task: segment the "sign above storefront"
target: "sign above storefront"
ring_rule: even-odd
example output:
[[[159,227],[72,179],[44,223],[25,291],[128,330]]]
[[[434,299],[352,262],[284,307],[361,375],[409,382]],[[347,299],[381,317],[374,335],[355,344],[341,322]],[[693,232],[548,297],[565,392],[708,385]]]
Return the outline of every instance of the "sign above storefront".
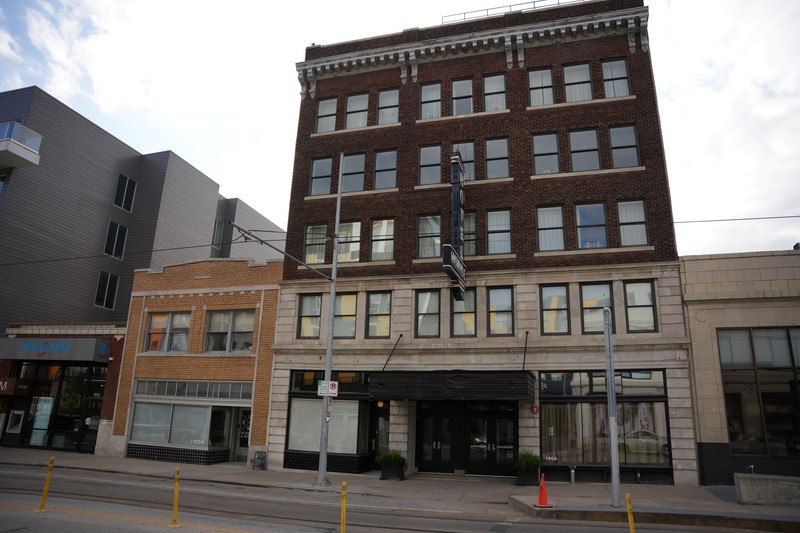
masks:
[[[111,340],[91,338],[24,338],[18,337],[0,339],[0,359],[63,361],[84,361],[107,362],[110,354]]]
[[[9,378],[0,378],[0,396],[8,395],[21,396],[29,395],[31,388],[31,380],[27,379]]]

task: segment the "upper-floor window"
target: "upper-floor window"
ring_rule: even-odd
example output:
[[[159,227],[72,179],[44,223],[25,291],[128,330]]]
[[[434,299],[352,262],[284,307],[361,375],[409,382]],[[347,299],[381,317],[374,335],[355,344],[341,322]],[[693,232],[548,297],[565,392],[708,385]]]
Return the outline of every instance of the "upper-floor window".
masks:
[[[529,81],[530,101],[530,106],[540,106],[554,104],[552,74],[550,69],[541,69],[528,72]]]
[[[646,245],[648,241],[644,205],[644,201],[626,201],[618,203],[618,211],[619,217],[621,245],[625,246]]]
[[[416,310],[415,337],[439,337],[440,331],[440,303],[439,305],[440,294],[440,290],[420,290],[416,292]]]
[[[501,210],[499,211],[489,211],[487,214],[487,240],[488,254],[504,254],[511,253],[511,215],[509,210]]]
[[[116,294],[119,281],[119,276],[105,271],[101,271],[98,280],[95,298],[94,305],[108,309],[114,309]]]
[[[346,294],[337,294],[335,300],[334,323],[334,338],[355,338],[356,320],[356,310],[357,294],[352,293]]]
[[[310,189],[310,195],[321,195],[330,194],[330,190],[332,170],[332,158],[316,159],[312,163],[312,167]]]
[[[655,308],[653,294],[653,285],[652,281],[624,282],[627,326],[628,332],[649,332],[656,331]]]
[[[581,285],[581,304],[583,333],[603,333],[605,329],[604,308],[610,308],[613,322],[613,301],[611,289],[611,283],[605,282],[598,283],[587,283]]]
[[[569,132],[572,172],[600,169],[600,162],[597,135],[595,130],[583,130]]]
[[[324,263],[325,259],[325,247],[327,239],[326,231],[326,227],[323,223],[322,225],[310,225],[306,227],[305,241],[304,246],[304,262],[310,264]]]
[[[391,333],[391,306],[392,294],[389,290],[385,292],[371,292],[367,294],[367,321],[366,338],[389,338]]]
[[[334,97],[330,99],[323,99],[318,102],[317,121],[316,133],[335,131],[336,126],[337,101]]]
[[[428,119],[441,117],[441,83],[425,84],[421,86],[421,106],[420,119]]]
[[[375,172],[374,189],[386,189],[396,187],[397,167],[397,150],[388,150],[376,153],[375,166]]]
[[[108,230],[104,250],[105,254],[121,259],[122,258],[127,234],[127,228],[111,220]]]
[[[458,300],[451,293],[451,336],[455,337],[472,336],[476,336],[476,317],[475,313],[476,305],[476,292],[474,288],[465,289],[462,300]]]
[[[358,262],[360,257],[360,232],[361,222],[347,222],[340,224],[338,238],[338,251],[337,262]]]
[[[589,64],[581,64],[564,67],[565,98],[567,102],[572,102],[592,99],[592,90]]]
[[[603,61],[603,67],[604,89],[606,98],[626,96],[630,94],[626,64],[625,60]]]
[[[422,216],[418,217],[417,228],[417,258],[429,258],[440,257],[441,225],[439,215],[432,215],[428,216]]]
[[[299,296],[298,323],[298,338],[319,338],[320,334],[321,310],[321,294],[304,294]]]
[[[224,226],[223,222],[216,218],[215,221],[212,240],[212,244],[215,248],[219,249],[221,247],[223,235],[223,228]]]
[[[491,287],[487,289],[488,311],[488,336],[509,336],[514,334],[514,322],[513,289],[510,287]]]
[[[397,123],[399,120],[399,90],[395,89],[390,90],[386,90],[378,92],[378,124],[386,124]]]
[[[509,159],[508,138],[486,140],[486,179],[505,178],[510,176],[509,163]]]
[[[133,204],[137,185],[136,181],[132,180],[121,174],[119,174],[118,183],[116,191],[114,204],[130,212]]]
[[[436,184],[441,183],[441,148],[438,144],[434,146],[425,146],[420,148],[419,173],[419,185]]]
[[[465,142],[453,143],[452,148],[453,153],[459,152],[464,168],[464,181],[471,181],[475,179],[474,142],[470,141],[463,141]]]
[[[452,82],[452,115],[461,115],[473,113],[473,90],[472,79],[467,79],[463,80],[457,80]]]
[[[605,209],[603,204],[585,204],[576,206],[576,219],[578,246],[580,248],[607,248]]]
[[[540,287],[541,305],[541,328],[542,334],[567,334],[570,332],[569,323],[569,310],[568,285],[544,285]]]
[[[342,182],[341,189],[343,193],[347,192],[364,191],[365,165],[365,158],[364,154],[352,154],[343,156]]]
[[[463,256],[471,256],[476,255],[476,216],[474,212],[464,212],[463,227],[463,236],[464,240],[463,245]]]
[[[370,261],[389,261],[393,260],[394,239],[394,219],[381,219],[372,221],[371,250]]]
[[[361,94],[359,95],[352,95],[347,97],[346,120],[346,129],[367,127],[368,109],[368,102],[369,98],[368,94]]]
[[[485,77],[484,80],[484,111],[496,111],[506,109],[506,100],[505,77],[503,74]]]
[[[547,207],[537,208],[538,245],[540,251],[564,250],[565,246],[564,241],[564,229],[562,208],[559,206]]]
[[[609,128],[612,157],[613,168],[634,167],[639,165],[639,160],[635,130],[633,126],[628,126],[624,127]]]
[[[254,324],[254,310],[227,310],[225,311],[208,311],[205,352],[252,352]]]
[[[557,138],[556,134],[539,134],[532,137],[533,150],[534,174],[539,175],[559,172],[559,162]]]
[[[191,313],[187,312],[173,312],[171,313],[153,313],[149,315],[145,345],[145,351],[166,352],[172,351],[179,352],[186,352]]]

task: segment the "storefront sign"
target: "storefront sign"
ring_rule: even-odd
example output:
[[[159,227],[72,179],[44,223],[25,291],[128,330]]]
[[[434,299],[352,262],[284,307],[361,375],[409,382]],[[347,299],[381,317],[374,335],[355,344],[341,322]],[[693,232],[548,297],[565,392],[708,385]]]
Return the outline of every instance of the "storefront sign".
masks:
[[[111,344],[110,340],[91,338],[22,338],[18,337],[0,339],[0,359],[32,360],[36,359],[54,361],[60,360],[73,361],[95,361],[106,362],[110,354]]]
[[[24,396],[29,394],[31,389],[31,380],[14,378],[0,378],[0,395],[7,395]]]

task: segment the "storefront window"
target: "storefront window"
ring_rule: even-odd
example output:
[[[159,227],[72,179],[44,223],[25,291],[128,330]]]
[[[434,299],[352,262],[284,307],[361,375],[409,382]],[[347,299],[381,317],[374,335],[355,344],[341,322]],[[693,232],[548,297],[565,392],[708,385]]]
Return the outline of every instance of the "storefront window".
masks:
[[[175,405],[173,408],[170,433],[169,442],[173,444],[207,445],[207,441],[206,437],[207,433],[208,408],[204,406],[197,406]]]
[[[329,429],[328,452],[333,453],[341,453],[345,454],[366,453],[367,415],[367,409],[366,402],[360,402],[356,400],[336,400],[331,416]],[[318,452],[320,447],[320,432],[322,403],[319,399],[303,398],[292,398],[290,405],[290,421],[288,443],[288,450]],[[362,403],[366,404],[360,409]]]
[[[136,403],[134,413],[130,439],[136,441],[144,441],[156,443],[166,443],[168,438],[171,412],[171,405],[164,404]]]

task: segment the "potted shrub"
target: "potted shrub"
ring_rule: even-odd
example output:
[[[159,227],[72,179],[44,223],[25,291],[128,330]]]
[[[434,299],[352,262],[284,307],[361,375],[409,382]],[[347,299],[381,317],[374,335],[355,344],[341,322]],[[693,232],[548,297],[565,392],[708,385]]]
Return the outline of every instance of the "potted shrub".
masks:
[[[381,480],[394,479],[404,480],[405,478],[406,458],[399,452],[394,450],[390,450],[380,454],[376,457],[376,461],[381,465]]]
[[[527,451],[521,451],[515,461],[515,465],[517,469],[517,485],[535,486],[539,484],[541,460],[539,456]]]

